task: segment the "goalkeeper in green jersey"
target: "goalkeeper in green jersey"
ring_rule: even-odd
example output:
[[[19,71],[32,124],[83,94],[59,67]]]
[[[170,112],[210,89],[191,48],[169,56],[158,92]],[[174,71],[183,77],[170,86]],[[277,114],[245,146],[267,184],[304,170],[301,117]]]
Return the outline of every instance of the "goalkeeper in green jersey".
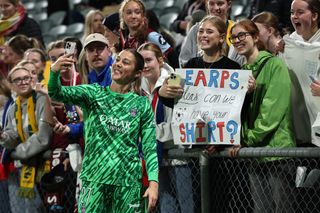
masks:
[[[140,76],[144,66],[143,57],[135,50],[128,49],[120,52],[112,66],[112,84],[105,88],[98,85],[62,86],[59,77],[59,70],[64,66],[71,66],[74,61],[70,55],[62,55],[51,67],[51,72],[48,87],[49,94],[54,100],[81,106],[84,114],[84,128],[85,146],[84,159],[80,178],[83,183],[78,203],[78,212],[113,212],[122,213],[145,212],[144,202],[148,200],[148,211],[155,207],[158,197],[158,166],[156,150],[155,126],[152,109],[147,98],[138,95]],[[138,155],[138,143],[140,137],[149,180],[149,186],[145,192],[142,191],[142,173],[141,162]],[[92,42],[89,50],[97,52],[102,50],[101,43],[97,42]]]

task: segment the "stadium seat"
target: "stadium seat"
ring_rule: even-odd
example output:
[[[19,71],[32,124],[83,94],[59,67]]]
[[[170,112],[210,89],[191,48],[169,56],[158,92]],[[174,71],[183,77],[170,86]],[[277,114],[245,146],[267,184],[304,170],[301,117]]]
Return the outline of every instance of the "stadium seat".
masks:
[[[41,12],[33,15],[33,19],[39,23],[40,25],[41,23],[42,22],[48,18],[47,12]]]
[[[41,12],[47,12],[48,2],[47,0],[43,0],[36,3],[36,9],[35,7],[36,11]]]
[[[164,8],[161,15],[168,13],[175,13],[179,14],[180,10],[181,11],[179,7],[175,6],[170,6],[172,7],[168,7]]]
[[[55,27],[56,26],[61,25],[66,16],[66,11],[57,11],[55,12],[54,12],[51,14],[50,15],[48,18],[49,22],[50,20],[51,27]]]
[[[35,10],[36,6],[35,2],[27,2],[23,3],[24,8],[28,11],[32,11]]]
[[[40,22],[40,27],[43,34],[46,32],[48,32],[51,28],[51,23],[49,19],[46,19]]]
[[[178,14],[179,13],[167,13],[165,14],[160,16],[159,21],[161,26],[169,30],[170,28],[171,23],[177,18]]]
[[[56,40],[56,37],[48,34],[44,34],[43,37],[44,42],[46,47],[48,47],[48,45],[51,41],[52,42]]]
[[[156,1],[146,1],[148,2],[144,2],[145,8],[148,9],[154,9],[155,5],[156,5]]]
[[[154,7],[154,8],[158,8],[162,9],[170,7],[174,5],[174,0],[160,0],[162,1],[157,1]]]
[[[44,33],[45,36],[47,36],[47,34],[51,36],[53,37],[51,39],[55,40],[60,39],[61,39],[62,36],[64,36],[67,29],[67,26],[65,25],[59,25],[54,27],[53,27],[47,32],[49,33]]]
[[[67,29],[65,33],[65,36],[70,36],[81,37],[82,33],[83,35],[84,28],[84,24],[82,23],[74,23],[72,24],[67,26]]]
[[[181,8],[180,9],[181,11],[184,5],[188,0],[177,0],[174,2],[174,6]]]

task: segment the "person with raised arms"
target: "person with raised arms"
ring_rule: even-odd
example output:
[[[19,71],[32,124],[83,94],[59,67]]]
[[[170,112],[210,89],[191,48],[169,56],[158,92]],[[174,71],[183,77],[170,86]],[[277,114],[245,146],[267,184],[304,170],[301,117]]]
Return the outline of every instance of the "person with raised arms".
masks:
[[[120,52],[112,66],[112,84],[106,88],[97,84],[62,87],[59,78],[59,72],[62,66],[71,66],[74,60],[68,55],[62,55],[52,66],[48,89],[50,96],[55,100],[80,106],[84,112],[85,139],[86,145],[80,178],[83,184],[80,195],[78,207],[78,211],[95,212],[130,212],[145,212],[143,196],[148,198],[148,212],[155,206],[158,196],[158,168],[155,138],[155,126],[153,113],[149,102],[146,97],[139,96],[140,89],[139,85],[141,72],[144,67],[144,58],[135,50],[127,49]],[[146,191],[142,192],[142,167],[138,152],[139,137],[142,144],[142,148],[146,162],[146,168],[149,180],[149,186]]]

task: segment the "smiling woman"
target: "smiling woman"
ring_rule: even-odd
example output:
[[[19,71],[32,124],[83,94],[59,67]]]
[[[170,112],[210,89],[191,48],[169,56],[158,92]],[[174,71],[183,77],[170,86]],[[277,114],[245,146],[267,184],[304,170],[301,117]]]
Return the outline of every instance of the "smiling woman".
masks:
[[[36,21],[29,17],[28,16],[25,9],[19,0],[0,0],[0,6],[1,10],[0,17],[0,45],[4,44],[5,40],[18,34],[23,34],[29,37],[33,37],[37,39],[43,44],[42,34],[39,26]]]
[[[319,105],[317,101],[317,97],[312,97],[315,95],[320,96],[320,87],[319,76],[320,72],[319,65],[319,52],[320,32],[320,0],[293,0],[291,6],[291,21],[295,30],[292,34],[284,36],[285,48],[282,57],[292,72],[291,78],[293,83],[292,101],[293,105],[293,117],[296,137],[299,145],[308,144],[311,142],[319,147],[320,143],[320,139],[317,135],[317,129],[312,127],[316,120],[319,109]]]
[[[10,108],[7,115],[8,124],[5,126],[4,130],[0,135],[0,144],[7,149],[10,150],[10,156],[15,162],[20,161],[23,166],[18,168],[9,176],[9,191],[11,206],[14,209],[18,208],[31,212],[41,212],[43,208],[41,200],[36,185],[36,175],[42,174],[39,172],[49,172],[43,169],[45,161],[40,153],[46,151],[49,147],[52,130],[49,125],[41,121],[44,116],[44,109],[45,97],[32,89],[32,78],[29,70],[21,66],[17,66],[8,73],[8,79],[14,92],[17,94],[15,102]]]
[[[80,178],[83,184],[79,200],[78,211],[97,212],[108,212],[111,208],[116,212],[145,212],[142,196],[141,163],[138,153],[138,145],[139,137],[142,144],[144,156],[146,160],[147,170],[149,181],[149,187],[144,193],[144,197],[148,198],[148,208],[150,209],[155,206],[158,196],[158,169],[155,138],[155,128],[151,106],[146,98],[134,93],[135,89],[132,84],[139,80],[144,64],[143,57],[135,50],[122,50],[117,57],[113,65],[112,82],[110,86],[104,87],[97,84],[63,87],[60,82],[59,75],[62,65],[71,65],[74,61],[67,55],[61,56],[52,66],[50,79],[48,87],[50,96],[55,100],[67,103],[72,103],[81,107],[88,115],[84,122],[86,147],[84,155],[84,159]]]
[[[290,102],[291,90],[291,84],[288,69],[282,60],[265,51],[259,51],[258,45],[259,37],[259,30],[253,21],[245,19],[235,23],[231,30],[231,40],[237,52],[246,57],[248,63],[243,66],[243,69],[252,70],[252,73],[256,80],[256,88],[252,94],[248,94],[242,110],[242,132],[241,145],[252,147],[295,147],[295,140],[292,127],[291,106]],[[293,183],[294,180],[286,177],[293,177],[294,172],[294,168],[286,163],[287,159],[275,158],[264,158],[260,165],[266,168],[270,165],[266,162],[278,160],[279,166],[277,167],[279,174],[285,175],[277,178],[276,184],[272,181],[275,175],[270,170],[250,171],[249,174],[252,197],[255,197],[254,202],[254,212],[258,212],[262,211],[273,212],[277,211],[284,212],[293,211],[290,208],[294,195],[283,190],[290,188],[289,184]],[[262,178],[261,171],[268,171],[267,178]],[[284,168],[280,167],[280,162],[287,165],[288,167]],[[281,198],[275,195],[275,192],[281,194]],[[238,150],[231,154],[236,155]],[[262,195],[267,197],[259,197]]]
[[[16,93],[19,96],[23,99],[27,98],[31,93],[32,89],[32,85],[31,82],[32,78],[30,72],[26,68],[21,66],[22,67],[16,67],[9,72],[8,77],[9,82],[11,82],[13,87],[13,89]]]
[[[21,66],[25,68],[29,71],[32,78],[32,86],[35,86],[35,83],[38,82],[38,79],[36,66],[32,61],[24,60],[20,61],[17,65],[17,66]]]
[[[289,35],[292,37],[296,39],[305,41],[311,43],[315,41],[319,41],[320,39],[320,29],[319,31],[320,23],[320,1],[318,0],[295,0],[292,2],[291,9],[291,21],[294,27],[295,31],[292,35]]]
[[[175,68],[179,67],[177,54],[174,49],[170,45],[163,37],[161,34],[152,29],[152,26],[149,26],[148,21],[146,15],[146,10],[144,5],[142,1],[138,0],[126,0],[123,1],[119,10],[120,20],[120,27],[121,29],[119,43],[115,45],[117,50],[119,51],[130,48],[136,49],[142,44],[146,42],[151,42],[157,44],[166,57],[170,65]]]
[[[201,56],[192,58],[186,63],[185,68],[205,68],[210,69],[208,68],[223,69],[239,69],[240,65],[234,61],[230,59],[225,56],[226,54],[225,50],[226,46],[226,42],[225,39],[227,31],[227,27],[225,23],[218,17],[214,16],[207,16],[200,22],[197,34],[197,42],[198,46],[201,51]]]

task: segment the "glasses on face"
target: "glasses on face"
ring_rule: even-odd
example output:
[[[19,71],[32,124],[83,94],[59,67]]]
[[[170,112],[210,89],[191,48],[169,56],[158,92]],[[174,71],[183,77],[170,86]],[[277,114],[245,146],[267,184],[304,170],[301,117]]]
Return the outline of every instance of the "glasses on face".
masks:
[[[23,77],[19,78],[21,77],[19,77],[12,80],[13,83],[17,85],[22,84],[24,82],[30,82],[32,78],[30,77],[32,76],[25,76]]]
[[[235,40],[238,39],[238,41],[242,41],[246,39],[246,36],[250,36],[252,34],[248,32],[241,32],[236,35],[231,35],[231,37],[229,37],[229,40],[231,44],[233,44],[237,41]]]
[[[108,46],[106,45],[99,45],[97,46],[89,46],[86,48],[88,52],[95,52],[93,51],[101,52]]]

